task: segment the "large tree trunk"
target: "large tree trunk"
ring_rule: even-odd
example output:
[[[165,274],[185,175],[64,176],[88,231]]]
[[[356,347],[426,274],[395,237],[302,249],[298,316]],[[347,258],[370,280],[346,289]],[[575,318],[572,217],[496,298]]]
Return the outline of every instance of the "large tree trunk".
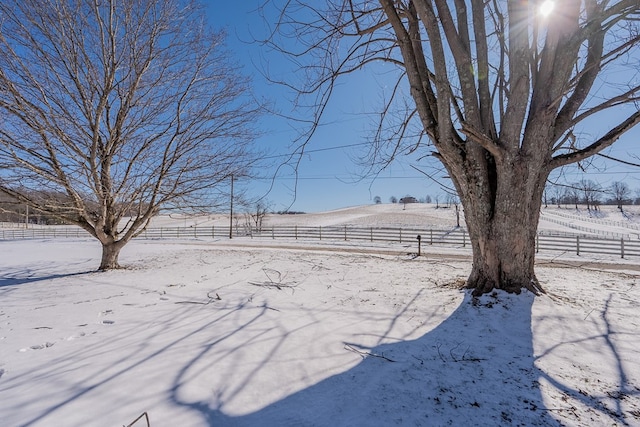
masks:
[[[524,287],[537,294],[544,292],[536,277],[534,269],[536,247],[535,244],[543,191],[547,176],[543,167],[536,167],[523,161],[509,160],[496,165],[491,162],[487,164],[488,174],[484,175],[484,179],[478,180],[478,169],[464,173],[460,194],[465,211],[465,217],[473,249],[473,267],[466,286],[474,290],[474,295],[478,295],[499,289],[518,294]]]
[[[106,242],[102,242],[102,256],[100,265],[99,270],[107,270],[120,268],[118,261],[120,251],[125,244],[120,241],[108,241]]]

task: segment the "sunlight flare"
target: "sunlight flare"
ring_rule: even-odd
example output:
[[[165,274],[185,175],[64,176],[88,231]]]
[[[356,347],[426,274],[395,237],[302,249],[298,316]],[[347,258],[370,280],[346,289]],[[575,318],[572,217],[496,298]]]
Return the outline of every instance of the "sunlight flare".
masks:
[[[553,11],[555,7],[555,1],[551,0],[546,0],[540,5],[539,10],[540,14],[544,17],[548,17]]]

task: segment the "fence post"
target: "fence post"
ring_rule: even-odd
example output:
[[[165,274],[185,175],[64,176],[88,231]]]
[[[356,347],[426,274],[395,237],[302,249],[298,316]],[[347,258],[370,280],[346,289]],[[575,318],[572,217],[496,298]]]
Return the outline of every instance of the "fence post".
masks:
[[[624,258],[625,257],[624,250],[624,238],[622,238],[620,239],[621,247],[621,258]]]
[[[294,226],[295,240],[299,239],[298,238],[298,229],[297,225]]]
[[[275,227],[273,225],[272,228],[272,239],[275,239],[275,235],[274,231]]]
[[[322,226],[319,226],[319,240],[322,240]]]
[[[399,228],[399,235],[400,243],[402,243],[402,228]]]
[[[430,229],[430,245],[433,245],[433,229]]]
[[[215,227],[213,224],[211,229],[212,233],[212,238],[215,238]]]
[[[536,239],[535,237],[536,241],[535,240],[536,247],[536,253],[539,253],[539,234],[536,234]]]
[[[345,224],[344,229],[344,240],[347,241],[347,227]]]
[[[580,253],[580,236],[576,236],[576,253],[579,257]]]
[[[194,238],[197,238],[197,226],[194,226]]]
[[[373,242],[373,227],[370,227],[370,241]]]

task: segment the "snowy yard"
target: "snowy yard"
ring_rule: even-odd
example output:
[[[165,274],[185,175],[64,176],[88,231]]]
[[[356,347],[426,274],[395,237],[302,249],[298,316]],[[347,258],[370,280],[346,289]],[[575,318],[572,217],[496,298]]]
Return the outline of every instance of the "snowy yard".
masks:
[[[0,426],[124,426],[146,411],[153,426],[371,426],[556,425],[579,426],[640,425],[640,295],[638,273],[621,265],[609,270],[541,261],[536,272],[549,294],[545,296],[492,294],[476,300],[458,287],[469,271],[469,261],[444,255],[414,257],[399,250],[397,255],[349,252],[327,248],[316,250],[231,246],[229,241],[133,241],[122,251],[121,262],[127,269],[95,273],[100,247],[95,241],[83,240],[0,242]],[[147,425],[143,418],[133,426]]]
[[[541,253],[536,271],[548,294],[544,296],[492,294],[476,300],[459,288],[470,270],[469,248],[425,247],[426,256],[414,257],[412,245],[256,240],[247,239],[134,241],[125,247],[120,258],[126,269],[97,273],[100,245],[91,239],[0,241],[0,426],[124,426],[146,412],[152,426],[324,426],[565,425],[569,426],[640,425],[640,297],[637,260]],[[271,217],[267,220],[319,224],[389,224],[390,219],[403,224],[452,224],[452,212],[415,205],[398,212],[399,207],[387,205],[354,208],[314,215]],[[599,229],[624,231],[637,222],[621,223],[614,210],[600,220]],[[592,227],[593,219],[576,215],[571,226]],[[546,214],[568,218],[567,209]],[[143,417],[133,427],[147,425]]]

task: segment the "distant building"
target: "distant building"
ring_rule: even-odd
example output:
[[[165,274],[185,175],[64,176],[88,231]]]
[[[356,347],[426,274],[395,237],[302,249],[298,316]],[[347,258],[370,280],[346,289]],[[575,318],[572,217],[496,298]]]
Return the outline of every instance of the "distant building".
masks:
[[[401,198],[399,202],[404,204],[413,203],[418,203],[418,201],[415,197],[411,196],[406,196],[402,198]]]

